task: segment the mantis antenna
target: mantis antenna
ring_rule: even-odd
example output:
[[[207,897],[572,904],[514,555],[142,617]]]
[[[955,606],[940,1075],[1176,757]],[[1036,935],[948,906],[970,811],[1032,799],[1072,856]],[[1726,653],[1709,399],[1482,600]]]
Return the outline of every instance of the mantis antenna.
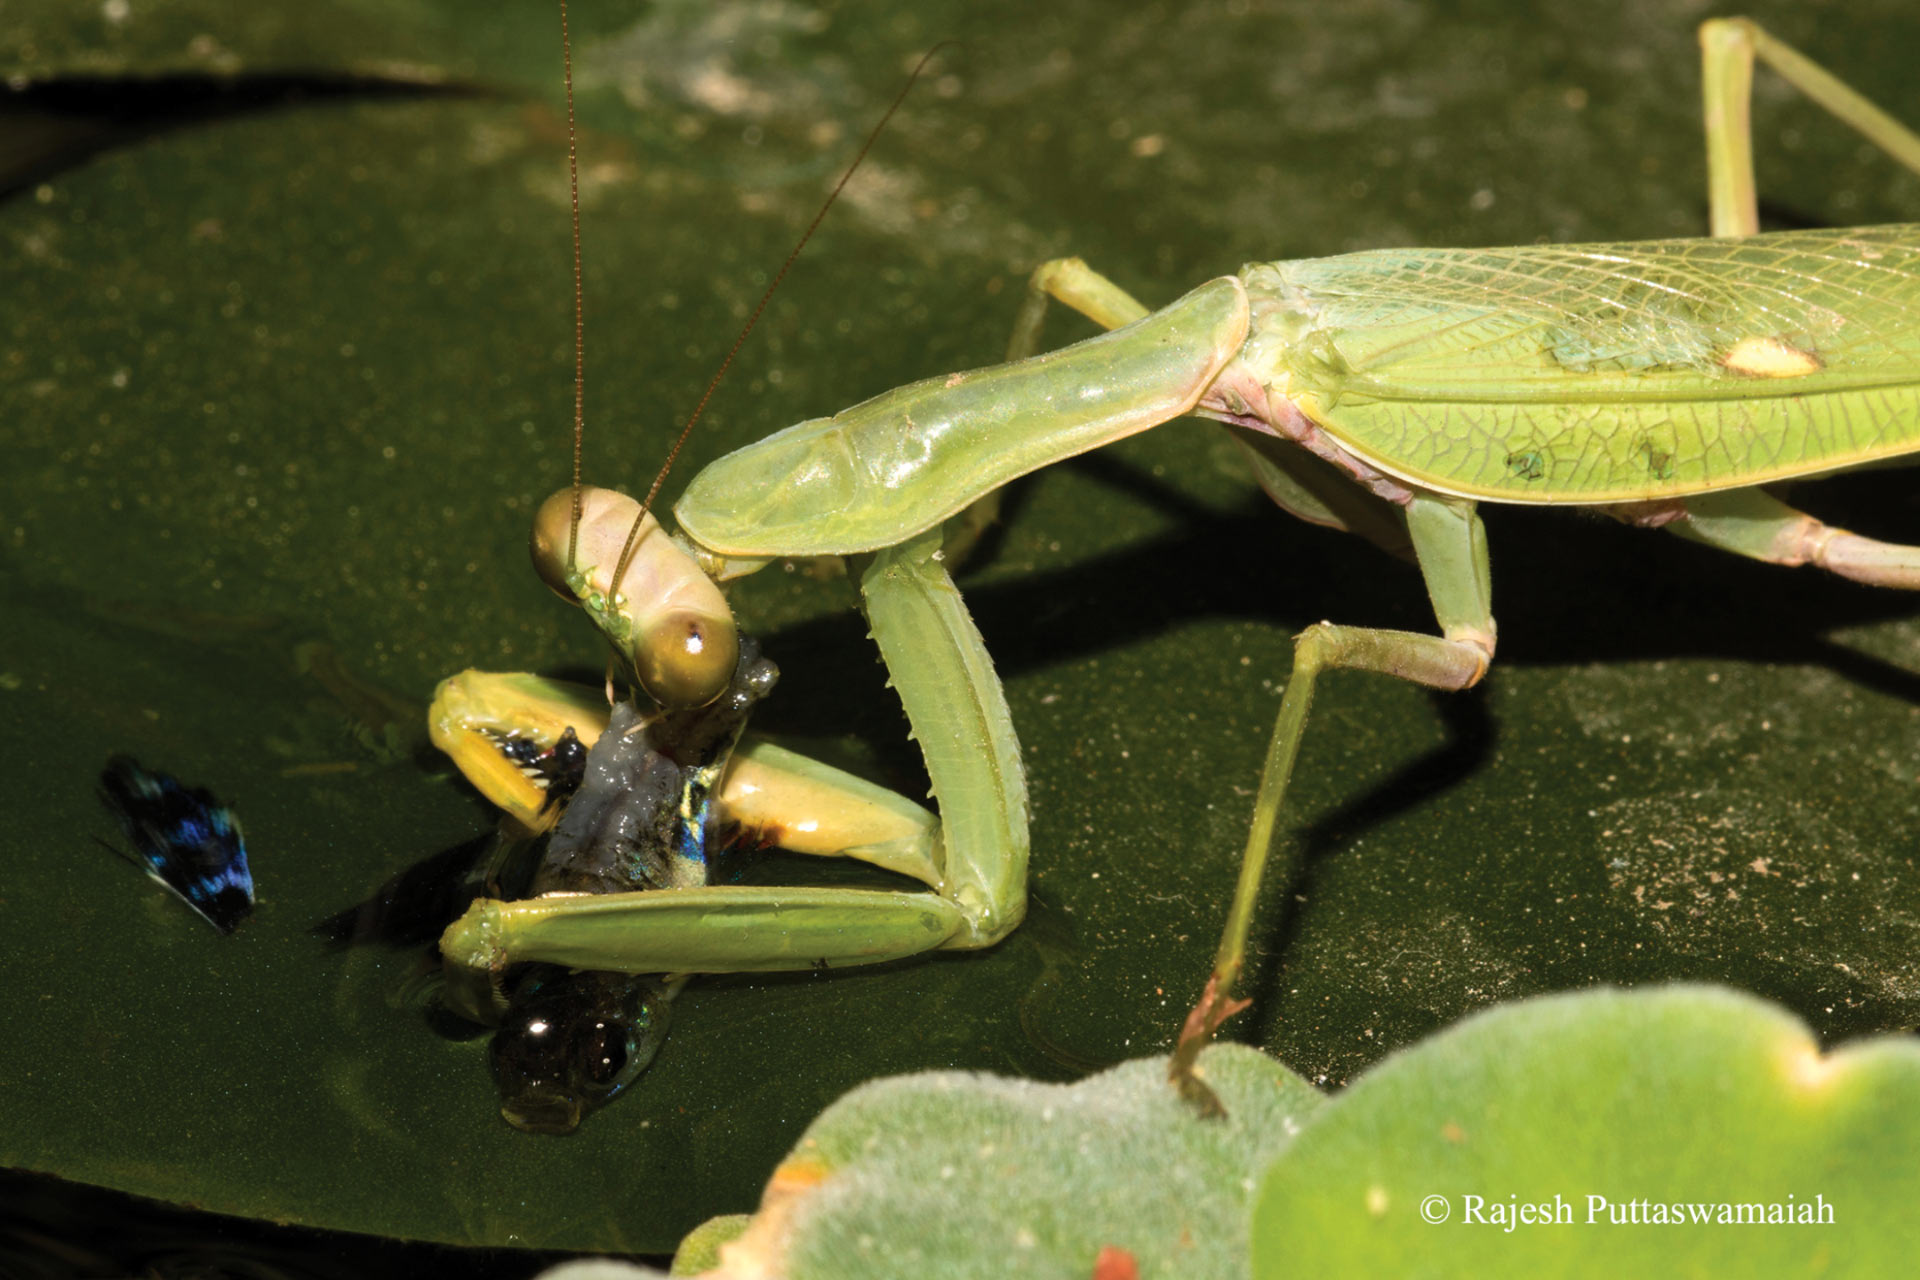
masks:
[[[584,429],[584,328],[582,262],[577,148],[569,30],[565,0],[559,2],[563,47],[563,63],[567,122],[573,259],[575,378],[571,488],[571,511],[567,564],[570,570],[575,566],[579,529],[582,512],[581,464]]]
[[[626,538],[610,582],[622,582],[639,539],[643,523],[690,433],[774,294],[823,219],[934,56],[955,41],[941,41],[923,55],[839,179],[767,287],[682,428],[648,490]],[[577,159],[570,49],[564,0],[560,3],[567,107],[574,264],[576,374],[571,517],[567,564],[574,567],[582,505],[581,456],[584,429],[583,394],[584,381],[583,304]]]

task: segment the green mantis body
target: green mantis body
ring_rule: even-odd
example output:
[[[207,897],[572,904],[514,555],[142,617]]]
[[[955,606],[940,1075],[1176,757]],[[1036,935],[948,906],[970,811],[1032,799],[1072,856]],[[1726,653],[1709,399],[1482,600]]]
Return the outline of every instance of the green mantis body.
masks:
[[[787,556],[856,556],[870,624],[925,754],[941,814],[906,869],[931,893],[709,888],[588,899],[478,904],[442,941],[451,969],[479,975],[525,959],[636,972],[759,970],[874,962],[932,949],[989,946],[1018,923],[1024,903],[1026,813],[1017,744],[992,665],[948,577],[940,527],[1022,474],[1189,413],[1229,424],[1261,486],[1288,512],[1361,535],[1418,560],[1439,635],[1317,624],[1302,634],[1266,761],[1239,883],[1209,986],[1183,1032],[1174,1074],[1189,1085],[1196,1050],[1233,1009],[1251,911],[1320,670],[1343,668],[1392,674],[1437,689],[1464,689],[1484,676],[1495,650],[1488,553],[1478,502],[1589,507],[1764,561],[1819,565],[1871,584],[1920,587],[1920,550],[1861,539],[1792,510],[1757,486],[1902,457],[1920,441],[1920,226],[1758,235],[1744,114],[1755,55],[1917,170],[1920,141],[1751,24],[1733,20],[1704,26],[1714,239],[1464,250],[1389,250],[1245,267],[1153,313],[1075,259],[1040,267],[1004,365],[905,386],[832,417],[794,426],[705,469],[675,507],[684,550],[619,494],[556,495],[535,534],[549,581],[581,601],[662,702],[703,696],[697,656],[730,652],[724,603],[692,602],[694,566],[721,582]],[[1056,352],[1033,356],[1048,299],[1064,301],[1113,332]]]

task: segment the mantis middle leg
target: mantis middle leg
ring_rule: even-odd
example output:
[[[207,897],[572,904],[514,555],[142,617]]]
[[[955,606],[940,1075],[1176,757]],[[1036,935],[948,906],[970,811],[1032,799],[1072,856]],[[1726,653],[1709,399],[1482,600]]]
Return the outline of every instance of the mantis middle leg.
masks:
[[[1909,170],[1920,172],[1920,137],[1829,72],[1745,18],[1706,21],[1700,28],[1712,235],[1750,236],[1759,230],[1750,118],[1753,63],[1759,60]],[[1680,536],[1754,559],[1789,566],[1813,564],[1855,581],[1903,589],[1920,589],[1920,548],[1881,542],[1831,527],[1755,488],[1693,497],[1685,502],[1685,517],[1665,527]]]
[[[1441,630],[1440,636],[1318,622],[1297,637],[1293,666],[1268,748],[1240,872],[1215,961],[1199,1002],[1187,1017],[1169,1065],[1169,1077],[1182,1094],[1208,1114],[1220,1111],[1216,1097],[1199,1078],[1196,1057],[1220,1025],[1247,1003],[1232,994],[1242,973],[1254,906],[1275,839],[1277,821],[1305,729],[1318,677],[1325,670],[1368,671],[1398,677],[1437,690],[1455,691],[1470,687],[1483,677],[1493,657],[1496,627],[1492,616],[1487,548],[1483,527],[1473,504],[1420,495],[1407,508],[1407,527]]]
[[[1218,1113],[1218,1100],[1198,1076],[1197,1055],[1221,1024],[1246,1004],[1232,994],[1242,972],[1254,906],[1274,844],[1278,819],[1305,729],[1318,676],[1328,670],[1372,671],[1448,691],[1469,688],[1484,676],[1494,653],[1496,628],[1491,612],[1488,556],[1484,530],[1472,503],[1419,494],[1403,512],[1320,470],[1316,460],[1284,447],[1253,455],[1257,478],[1280,506],[1311,521],[1357,532],[1393,552],[1410,546],[1422,572],[1441,630],[1440,636],[1318,623],[1297,637],[1294,661],[1265,759],[1239,875],[1213,968],[1200,1000],[1185,1021],[1168,1069],[1171,1082],[1205,1112]],[[1117,327],[1147,314],[1143,306],[1077,258],[1049,261],[1036,270],[1009,349],[1009,359],[1021,359],[1037,347],[1041,321],[1050,298],[1064,302],[1105,327]]]

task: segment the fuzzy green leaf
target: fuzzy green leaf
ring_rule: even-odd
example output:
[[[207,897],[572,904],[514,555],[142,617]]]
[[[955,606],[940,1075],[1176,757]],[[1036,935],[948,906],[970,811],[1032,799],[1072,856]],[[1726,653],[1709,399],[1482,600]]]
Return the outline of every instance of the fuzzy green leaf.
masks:
[[[1913,1210],[1920,1184],[1920,1044],[1905,1036],[1854,1042],[1825,1055],[1802,1023],[1775,1007],[1720,989],[1678,987],[1660,991],[1584,993],[1533,1000],[1488,1011],[1380,1064],[1322,1111],[1266,1176],[1254,1215],[1254,1275],[1271,1280],[1300,1275],[1562,1276],[1691,1275],[1878,1277],[1900,1273],[1920,1246]]]

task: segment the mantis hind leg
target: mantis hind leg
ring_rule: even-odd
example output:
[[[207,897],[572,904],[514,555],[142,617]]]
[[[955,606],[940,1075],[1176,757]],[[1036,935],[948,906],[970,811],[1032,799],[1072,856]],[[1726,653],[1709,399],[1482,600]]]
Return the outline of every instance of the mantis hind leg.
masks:
[[[1408,528],[1441,630],[1442,636],[1316,623],[1297,639],[1293,668],[1270,741],[1241,868],[1215,962],[1200,999],[1185,1022],[1169,1066],[1169,1080],[1206,1114],[1220,1114],[1218,1099],[1199,1077],[1197,1056],[1221,1024],[1247,1004],[1233,995],[1244,964],[1254,904],[1273,848],[1280,811],[1305,728],[1319,674],[1341,669],[1393,675],[1434,689],[1461,690],[1476,684],[1491,663],[1495,639],[1484,531],[1472,504],[1420,495],[1408,508]]]
[[[1920,591],[1920,547],[1882,542],[1838,529],[1795,509],[1755,488],[1692,497],[1685,501],[1686,518],[1663,526],[1676,535],[1746,557],[1787,566],[1814,565],[1846,578],[1872,585]]]
[[[1036,268],[1029,278],[1027,293],[1009,342],[1007,360],[1012,361],[1028,358],[1038,350],[1040,332],[1050,300],[1058,300],[1110,331],[1144,317],[1150,309],[1077,257],[1049,260]]]
[[[1272,848],[1279,812],[1298,752],[1319,672],[1329,669],[1373,670],[1448,691],[1469,687],[1482,677],[1491,659],[1494,641],[1484,533],[1471,505],[1421,497],[1407,513],[1359,491],[1309,455],[1229,427],[1262,488],[1277,505],[1306,521],[1357,533],[1396,556],[1419,559],[1444,636],[1316,624],[1298,638],[1293,669],[1269,745],[1241,869],[1212,972],[1200,1000],[1186,1020],[1169,1065],[1169,1079],[1182,1094],[1208,1114],[1219,1114],[1219,1101],[1198,1076],[1197,1055],[1221,1024],[1246,1004],[1232,995],[1244,962],[1253,909]],[[1036,351],[1049,302],[1058,300],[1110,330],[1148,315],[1147,307],[1076,257],[1043,262],[1034,272],[1009,345],[1008,360],[1025,359]]]
[[[1712,236],[1748,236],[1758,231],[1757,197],[1752,154],[1750,114],[1753,63],[1757,58],[1818,104],[1909,169],[1920,173],[1920,137],[1814,62],[1745,18],[1707,20],[1700,28]]]

